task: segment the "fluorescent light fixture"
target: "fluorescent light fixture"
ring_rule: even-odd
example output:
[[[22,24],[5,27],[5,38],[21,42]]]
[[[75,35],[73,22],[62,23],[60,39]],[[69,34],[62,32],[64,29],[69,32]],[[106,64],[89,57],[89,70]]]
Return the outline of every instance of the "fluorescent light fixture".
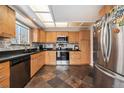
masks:
[[[55,25],[56,23],[56,27],[67,27],[67,22],[56,22]]]
[[[55,27],[55,24],[53,23],[45,23],[43,24],[47,27]]]
[[[69,22],[68,25],[70,27],[75,27],[80,26],[81,22]]]
[[[46,5],[32,5],[30,6],[31,8],[35,13],[35,11],[48,12],[50,11],[48,6]]]
[[[36,14],[42,22],[53,22],[53,21],[52,17],[50,13],[36,13]]]

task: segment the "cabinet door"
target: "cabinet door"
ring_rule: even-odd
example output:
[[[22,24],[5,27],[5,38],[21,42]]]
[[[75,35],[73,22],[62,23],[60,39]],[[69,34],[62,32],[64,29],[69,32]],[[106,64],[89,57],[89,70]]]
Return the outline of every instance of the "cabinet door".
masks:
[[[50,43],[49,42],[55,43],[57,38],[56,37],[56,32],[46,32],[46,42]]]
[[[80,39],[81,40],[90,40],[90,30],[82,30],[84,31],[80,31],[80,37],[79,35]]]
[[[69,32],[69,37],[68,35],[69,39],[69,42],[72,43],[79,43],[79,32]]]
[[[82,64],[81,59],[81,52],[80,51],[76,51],[74,52],[70,52],[70,65],[81,65]]]
[[[79,43],[79,32],[75,32],[75,43]]]
[[[10,86],[10,62],[9,61],[5,61],[7,62],[0,63],[0,86],[5,88],[9,88]]]
[[[15,18],[15,14],[14,10],[13,10],[6,6],[2,5],[0,7],[0,36],[3,37],[9,37],[7,38],[15,37],[15,33],[16,31],[15,28],[16,30],[15,25],[16,25],[15,22],[16,21]]]
[[[90,41],[88,40],[82,40],[81,43],[81,62],[84,64],[89,64],[90,62]]]
[[[7,33],[9,29],[8,28],[8,8],[6,6],[2,5],[0,7],[0,36],[5,37],[6,35],[6,31]]]
[[[99,11],[99,16],[101,16],[101,17],[105,15],[105,14],[110,12],[114,6],[115,5],[104,5]]]
[[[75,43],[75,37],[76,39],[75,33],[76,32],[69,32],[69,43]]]
[[[30,67],[31,71],[31,78],[37,71],[37,57],[34,57],[37,55],[31,55],[31,69]]]
[[[36,42],[40,42],[40,37],[39,39],[40,35],[39,29],[32,29],[33,36],[33,40],[31,41]]]
[[[43,44],[46,40],[45,31],[41,30],[40,31],[40,35],[39,39],[40,37],[40,42],[43,42]]]
[[[8,29],[11,31],[7,32],[13,37],[17,36],[16,35],[16,22],[15,11],[9,8],[8,9],[8,18],[9,16],[8,21],[8,27],[9,25]]]
[[[57,32],[57,37],[60,36],[67,36],[68,38],[69,33],[67,32]]]
[[[46,60],[45,64],[48,65],[56,65],[56,51],[47,51],[46,54]]]

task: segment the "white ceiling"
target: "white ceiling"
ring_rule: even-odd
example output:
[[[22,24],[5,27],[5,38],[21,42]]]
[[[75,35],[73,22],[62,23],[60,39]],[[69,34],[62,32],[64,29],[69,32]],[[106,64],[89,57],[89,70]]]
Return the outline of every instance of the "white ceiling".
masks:
[[[98,13],[99,9],[103,6],[101,5],[48,5],[50,12],[49,10],[49,14],[51,14],[53,21],[54,27],[47,27],[46,24],[48,25],[53,24],[51,23],[45,23],[42,21],[42,17],[40,20],[40,17],[36,15],[36,12],[32,10],[30,6],[28,5],[13,5],[12,7],[14,8],[17,13],[18,11],[25,15],[26,18],[31,19],[32,22],[39,27],[45,28],[48,31],[57,30],[57,31],[61,30],[65,31],[63,30],[67,31],[65,30],[73,31],[82,29],[81,25],[80,27],[76,26],[78,27],[70,27],[64,26],[66,27],[62,26],[57,26],[57,23],[66,22],[94,22],[99,19]],[[45,11],[46,12],[42,11],[39,11],[42,13],[42,12],[44,13],[48,13]],[[23,19],[19,17],[21,21]],[[88,27],[83,27],[86,28],[90,28]],[[27,21],[25,22],[27,23],[29,22]],[[48,19],[47,17],[46,19]],[[24,22],[26,21],[22,21]]]
[[[54,5],[50,6],[50,8],[51,12],[52,10],[53,16],[56,22],[81,22],[79,21],[86,22],[93,22],[97,20],[99,18],[98,13],[99,9],[103,6],[99,5]]]

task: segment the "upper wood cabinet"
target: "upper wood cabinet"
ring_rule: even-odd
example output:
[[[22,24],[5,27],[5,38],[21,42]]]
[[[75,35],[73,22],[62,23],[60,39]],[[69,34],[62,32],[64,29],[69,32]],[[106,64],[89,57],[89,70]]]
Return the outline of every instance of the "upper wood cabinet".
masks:
[[[63,32],[59,31],[61,32],[58,31],[57,33],[57,37],[60,36],[68,36],[69,33],[67,32]]]
[[[5,61],[7,62],[0,63],[0,86],[4,88],[9,88],[10,86],[10,62],[9,61]]]
[[[33,36],[33,40],[31,41],[36,42],[40,42],[40,33],[39,29],[32,29]]]
[[[56,32],[46,32],[46,42],[50,43],[49,42],[55,43],[57,39],[56,34]]]
[[[69,43],[79,43],[79,32],[69,32],[68,36],[69,38]]]
[[[99,11],[99,16],[101,16],[101,17],[105,15],[107,13],[111,11],[111,9],[115,6],[111,5],[104,5]]]
[[[32,43],[33,42],[45,42],[46,40],[46,34],[44,30],[40,29],[32,29],[33,37]]]
[[[42,43],[46,42],[46,32],[41,29],[40,30],[39,34],[40,32],[40,37],[39,35],[40,39],[40,42],[44,42]]]
[[[80,31],[79,34],[79,41],[84,40],[90,40],[90,30],[82,30],[84,31]]]
[[[10,38],[15,37],[16,33],[16,22],[15,11],[8,7],[9,6],[1,5],[0,8],[0,37],[5,37]]]

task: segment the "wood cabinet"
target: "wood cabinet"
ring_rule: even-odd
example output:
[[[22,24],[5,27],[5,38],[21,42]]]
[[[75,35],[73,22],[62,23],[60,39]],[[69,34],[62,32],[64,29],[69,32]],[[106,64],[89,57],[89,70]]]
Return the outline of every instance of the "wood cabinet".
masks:
[[[0,86],[4,88],[9,88],[10,86],[10,62],[9,61],[5,61],[7,62],[0,63]]]
[[[79,45],[81,52],[81,60],[82,64],[90,64],[90,52],[91,54],[90,49],[90,30],[82,30],[84,31],[80,31],[79,34]]]
[[[31,55],[31,77],[45,64],[45,52],[41,52],[36,54]]]
[[[60,32],[62,31],[58,32],[60,31],[57,32],[57,37],[60,36],[68,36],[69,33],[67,32],[62,32],[64,31]]]
[[[40,29],[33,29],[32,28],[33,38],[32,42],[46,42],[46,34],[44,30]]]
[[[88,40],[83,40],[79,43],[81,44],[80,50],[81,48],[81,62],[84,64],[90,64],[90,56],[91,58],[90,52],[91,54],[90,49],[90,41]]]
[[[82,30],[84,31],[80,31],[79,34],[79,38],[80,42],[82,40],[90,40],[90,30]]]
[[[79,43],[79,32],[69,32],[68,36],[69,38],[69,43]]]
[[[40,36],[40,42],[44,43],[45,41],[46,43],[46,32],[41,29],[39,33],[40,34],[39,38]]]
[[[70,60],[70,65],[81,65],[82,64],[81,59],[81,52],[79,51],[71,51],[69,52]]]
[[[40,33],[39,29],[32,29],[33,38],[32,42],[40,42]]]
[[[46,42],[48,43],[53,42],[51,43],[56,43],[57,37],[56,36],[56,32],[46,32]]]
[[[110,12],[114,6],[112,5],[104,5],[99,11],[99,16],[101,16],[101,17],[105,15],[105,14]]]
[[[9,6],[1,5],[0,8],[0,37],[4,37],[9,38],[15,37],[16,33],[16,22],[15,11],[8,7]]]
[[[56,51],[46,51],[46,57],[45,64],[48,65],[56,65]]]

